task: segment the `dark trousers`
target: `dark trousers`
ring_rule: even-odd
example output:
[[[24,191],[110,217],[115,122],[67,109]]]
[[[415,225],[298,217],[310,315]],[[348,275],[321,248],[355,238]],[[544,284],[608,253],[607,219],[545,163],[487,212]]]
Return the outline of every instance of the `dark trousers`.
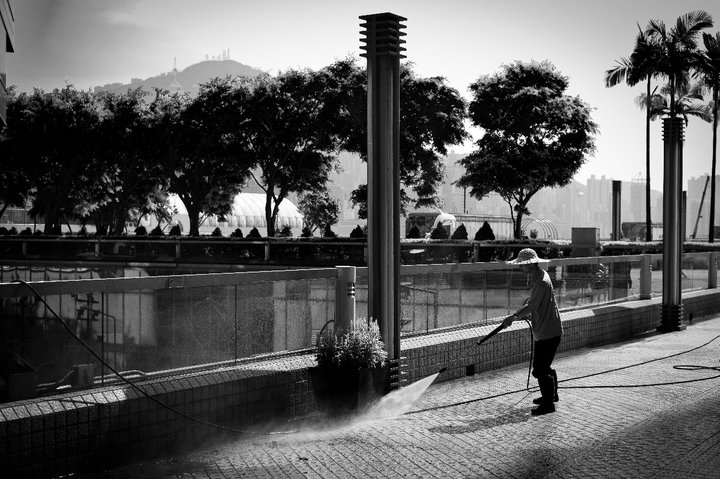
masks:
[[[557,390],[557,376],[555,370],[551,368],[557,349],[561,339],[561,335],[547,340],[539,340],[534,342],[534,350],[532,375],[537,378],[543,400],[543,402],[552,403]]]

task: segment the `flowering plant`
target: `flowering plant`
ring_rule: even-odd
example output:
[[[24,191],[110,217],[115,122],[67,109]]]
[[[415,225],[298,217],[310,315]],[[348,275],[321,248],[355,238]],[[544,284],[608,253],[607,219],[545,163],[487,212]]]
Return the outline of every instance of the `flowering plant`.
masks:
[[[319,366],[325,368],[350,368],[354,369],[382,367],[387,359],[387,353],[384,348],[384,344],[381,338],[378,323],[373,320],[355,319],[349,332],[339,334],[332,331],[325,331],[318,339],[316,358]]]

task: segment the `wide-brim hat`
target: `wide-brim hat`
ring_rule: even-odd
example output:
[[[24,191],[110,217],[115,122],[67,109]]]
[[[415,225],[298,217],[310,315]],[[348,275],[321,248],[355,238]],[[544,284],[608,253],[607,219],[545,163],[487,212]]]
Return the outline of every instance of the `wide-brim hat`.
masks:
[[[524,248],[518,253],[517,257],[513,260],[508,261],[507,264],[520,265],[527,264],[542,263],[546,263],[550,260],[539,258],[537,254],[533,249],[529,248]]]

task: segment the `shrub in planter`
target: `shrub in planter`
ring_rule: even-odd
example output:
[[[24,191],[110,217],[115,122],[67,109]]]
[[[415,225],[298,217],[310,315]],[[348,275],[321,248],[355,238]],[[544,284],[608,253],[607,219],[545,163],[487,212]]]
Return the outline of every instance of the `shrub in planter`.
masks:
[[[160,227],[160,225],[157,225],[149,234],[149,236],[155,237],[159,237],[164,236],[164,232],[163,231]]]
[[[21,236],[32,236],[33,233],[31,228],[30,227],[26,227],[26,228],[20,231],[19,234]]]
[[[243,238],[243,236],[244,236],[242,231],[240,228],[236,228],[236,230],[231,233],[230,237],[235,238]]]
[[[451,239],[463,240],[467,240],[468,238],[468,234],[466,228],[462,222],[459,227],[455,230],[451,237]]]
[[[181,236],[181,228],[179,224],[175,224],[170,230],[168,234],[171,236]]]
[[[493,231],[491,227],[487,221],[485,221],[482,226],[477,232],[474,239],[478,241],[489,240],[495,240],[495,236]]]
[[[448,239],[448,233],[444,226],[442,224],[438,224],[436,228],[432,230],[430,237],[432,239]]]
[[[222,237],[222,232],[219,227],[216,227],[211,234],[212,237]]]
[[[366,235],[361,226],[357,225],[355,229],[352,230],[350,234],[350,238],[364,238]]]
[[[418,239],[421,237],[419,229],[417,225],[413,225],[411,229],[407,232],[406,237],[406,238],[411,239]]]
[[[332,231],[331,226],[330,224],[327,224],[324,229],[322,237],[327,238],[333,238],[338,237],[336,233]]]
[[[308,238],[313,236],[313,234],[311,230],[308,226],[304,226],[301,233],[301,237],[303,237]]]
[[[261,234],[259,232],[256,227],[253,227],[251,231],[248,233],[247,238],[261,238]]]
[[[355,321],[350,331],[344,332],[325,331],[318,339],[316,355],[318,366],[309,370],[319,407],[331,415],[339,415],[365,408],[385,393],[386,389],[388,365],[387,356],[377,322],[361,319]]]
[[[145,227],[141,225],[135,229],[135,235],[140,236],[147,236],[147,231]]]
[[[279,229],[276,233],[276,237],[287,238],[289,238],[293,236],[292,231],[292,229],[290,225],[284,225],[283,227]]]

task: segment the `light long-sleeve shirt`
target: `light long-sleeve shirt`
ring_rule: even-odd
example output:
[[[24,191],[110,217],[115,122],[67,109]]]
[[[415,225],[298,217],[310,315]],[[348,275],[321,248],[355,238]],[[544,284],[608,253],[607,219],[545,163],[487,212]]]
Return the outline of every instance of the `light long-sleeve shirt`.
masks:
[[[559,313],[553,290],[553,287],[547,272],[539,268],[532,273],[531,280],[532,281],[529,301],[516,314],[517,317],[522,317],[531,313],[531,322],[535,341],[553,338],[562,335],[562,327]]]

